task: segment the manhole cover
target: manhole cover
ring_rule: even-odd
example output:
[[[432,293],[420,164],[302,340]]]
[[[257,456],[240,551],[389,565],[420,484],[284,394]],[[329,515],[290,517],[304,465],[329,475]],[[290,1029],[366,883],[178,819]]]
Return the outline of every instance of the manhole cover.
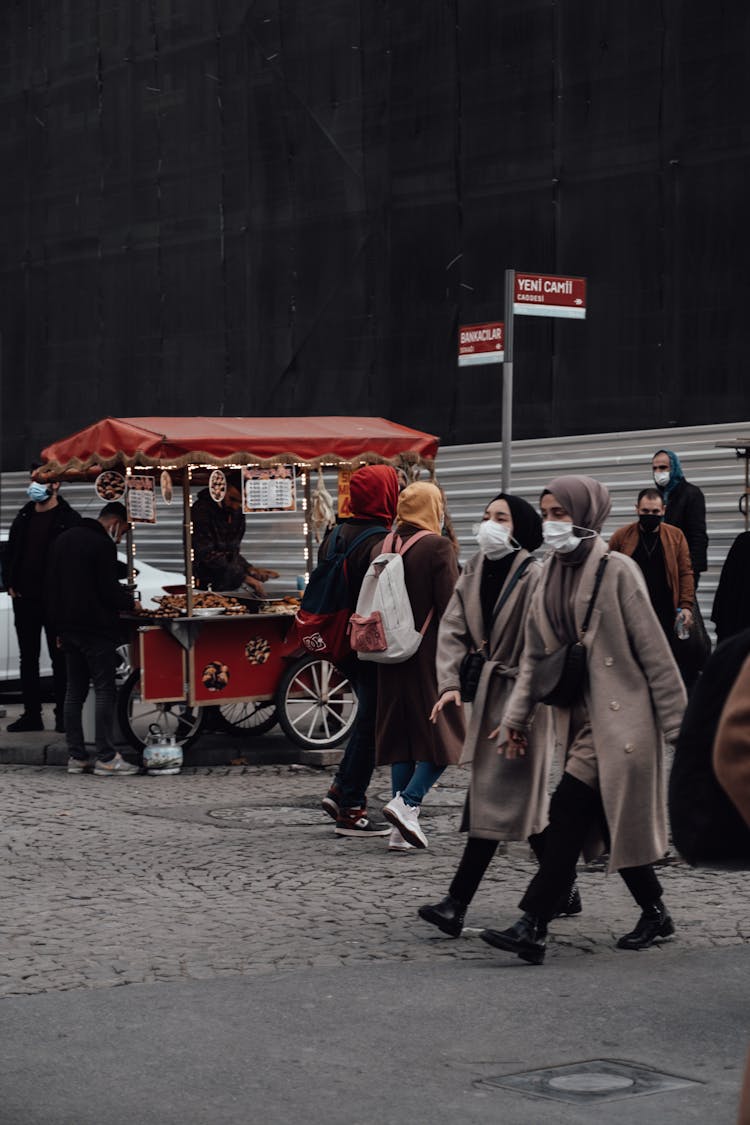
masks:
[[[634,1096],[676,1090],[700,1084],[696,1081],[656,1071],[646,1066],[606,1059],[600,1059],[515,1074],[495,1077],[479,1080],[478,1085],[511,1090],[533,1096],[570,1103],[587,1104],[616,1100]]]
[[[227,821],[249,827],[258,828],[275,827],[281,824],[288,826],[307,827],[319,827],[330,823],[329,819],[319,810],[296,807],[273,806],[268,808],[248,807],[230,807],[210,810],[208,816],[216,820]]]

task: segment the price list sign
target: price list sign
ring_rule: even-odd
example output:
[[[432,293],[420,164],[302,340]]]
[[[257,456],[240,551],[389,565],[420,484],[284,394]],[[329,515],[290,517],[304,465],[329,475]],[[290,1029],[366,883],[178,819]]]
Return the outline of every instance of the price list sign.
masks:
[[[296,484],[293,466],[274,466],[267,468],[247,466],[242,469],[243,489],[243,512],[247,514],[265,511],[296,511]]]
[[[133,475],[127,478],[127,509],[129,521],[133,523],[156,523],[155,486],[155,478],[151,476]]]

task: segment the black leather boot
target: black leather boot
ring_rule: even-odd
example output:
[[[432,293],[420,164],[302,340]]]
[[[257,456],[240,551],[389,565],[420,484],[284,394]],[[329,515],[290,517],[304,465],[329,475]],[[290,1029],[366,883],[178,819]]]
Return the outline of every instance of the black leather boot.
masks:
[[[582,903],[577,883],[575,880],[562,897],[554,916],[555,917],[579,915],[582,911]]]
[[[547,924],[540,919],[525,913],[515,925],[503,931],[487,929],[480,934],[481,939],[494,947],[514,953],[521,959],[532,964],[542,964],[546,951]]]
[[[644,910],[635,928],[630,932],[622,936],[617,942],[617,949],[639,950],[649,948],[655,940],[669,937],[675,933],[675,926],[662,901],[660,900]]]
[[[449,894],[442,900],[435,904],[426,904],[418,908],[418,915],[424,920],[436,926],[444,933],[457,939],[461,935],[467,906]]]

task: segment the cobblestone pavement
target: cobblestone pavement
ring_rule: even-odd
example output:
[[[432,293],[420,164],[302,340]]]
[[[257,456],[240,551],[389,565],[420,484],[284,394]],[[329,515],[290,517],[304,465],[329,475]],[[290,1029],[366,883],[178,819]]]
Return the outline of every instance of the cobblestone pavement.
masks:
[[[476,938],[481,926],[512,922],[517,915],[516,903],[533,869],[526,847],[514,845],[496,858],[471,910],[466,933],[458,942],[442,937],[415,916],[416,906],[443,896],[461,853],[463,838],[457,832],[465,775],[459,768],[448,770],[424,807],[423,822],[431,844],[427,852],[388,853],[385,839],[351,840],[334,838],[332,824],[317,807],[329,781],[327,773],[302,767],[275,766],[190,770],[177,777],[104,779],[70,775],[55,767],[1,766],[0,897],[0,996],[111,987],[130,983],[258,974],[298,968],[384,961],[476,960],[496,955]],[[696,872],[678,862],[660,869],[666,896],[679,932],[675,941],[637,956],[669,959],[671,952],[744,944],[750,937],[750,881],[745,873]],[[637,912],[619,879],[585,868],[579,878],[585,910],[581,917],[553,922],[549,961],[585,953],[614,957],[635,956],[613,950],[613,939],[633,925]],[[378,771],[370,790],[373,809],[389,797],[386,771]]]

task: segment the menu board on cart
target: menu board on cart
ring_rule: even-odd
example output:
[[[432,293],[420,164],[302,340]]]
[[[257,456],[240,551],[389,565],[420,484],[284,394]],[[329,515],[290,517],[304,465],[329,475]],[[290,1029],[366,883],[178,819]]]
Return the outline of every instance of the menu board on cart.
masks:
[[[132,475],[127,478],[126,504],[129,521],[133,523],[156,523],[155,486],[155,478],[151,476],[137,475]]]
[[[243,513],[248,513],[268,511],[296,511],[296,486],[294,466],[277,465],[264,468],[253,466],[245,466],[242,470]]]

